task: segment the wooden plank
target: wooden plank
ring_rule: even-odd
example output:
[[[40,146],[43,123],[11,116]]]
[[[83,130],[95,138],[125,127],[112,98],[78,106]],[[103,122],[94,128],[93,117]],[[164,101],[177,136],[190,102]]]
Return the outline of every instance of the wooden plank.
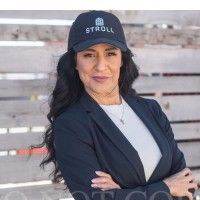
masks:
[[[162,48],[158,46],[159,47],[152,48],[152,45],[150,48],[146,47],[147,48],[133,48],[131,49],[136,56],[133,58],[139,67],[140,71],[140,72],[145,73],[199,73],[200,71],[199,64],[200,59],[199,55],[200,51],[196,49],[172,48]]]
[[[22,114],[18,114],[17,116],[13,115],[0,115],[0,128],[20,127],[24,127],[41,126],[45,126],[49,124],[49,123],[45,115],[38,115],[28,114],[30,115]]]
[[[38,132],[28,132],[26,133],[20,133],[14,134],[10,133],[6,134],[0,134],[0,149],[1,151],[6,150],[13,150],[24,149],[28,149],[30,145],[33,145],[40,144],[43,140],[42,134],[44,133]]]
[[[26,132],[28,133],[24,133],[10,134],[12,133],[4,134],[0,135],[0,150],[9,150],[22,149],[26,149],[32,144],[38,144],[42,142],[42,134],[44,133],[38,132]],[[182,124],[171,124],[174,134],[176,140],[183,140],[200,139],[200,123],[186,123]]]
[[[34,101],[26,100],[18,100],[16,101],[1,101],[1,105],[0,122],[0,127],[2,128],[17,127],[21,127],[44,126],[48,124],[49,124],[47,119],[48,107],[47,101],[39,100]]]
[[[56,45],[49,44],[48,46],[42,47],[0,47],[0,53],[3,53],[1,57],[0,58],[0,72],[5,73],[13,72],[30,73],[41,73],[45,72],[55,73],[56,69],[56,65],[55,60],[57,60],[59,56],[63,53],[66,48],[66,44],[62,43],[58,45],[54,44]],[[10,62],[10,58],[12,58],[12,62]]]
[[[178,93],[183,92],[181,93],[192,92],[200,92],[200,77],[188,76],[173,76],[169,77],[163,76],[157,77],[159,76],[155,76],[147,77],[141,76],[134,82],[133,87],[139,93]]]
[[[23,149],[27,149],[30,145],[31,144],[38,144],[42,142],[42,134],[44,133],[38,132],[26,132],[28,133],[24,133],[10,134],[12,133],[4,134],[0,135],[0,150],[8,150]],[[183,124],[172,124],[172,127],[175,137],[176,140],[185,140],[196,139],[200,139],[200,123],[185,123]]]
[[[145,98],[152,98],[156,100],[157,100],[164,112],[167,116],[170,121],[174,121],[191,120],[199,120],[200,118],[199,112],[200,106],[200,96],[198,95],[179,95],[175,96],[167,96],[155,97],[151,97],[145,96]]]
[[[50,94],[52,91],[52,87],[54,86],[54,82],[53,80],[45,79],[24,80],[9,80],[4,79],[0,80],[0,97],[22,97],[36,95],[50,95]]]
[[[38,126],[42,125],[42,126],[47,124],[46,114],[48,110],[47,104],[41,104],[41,101],[36,101],[30,102],[32,101],[23,100],[25,101],[1,101],[2,109],[0,116],[0,127],[4,127],[4,128],[8,127],[29,126]],[[186,120],[199,120],[200,118],[199,114],[200,104],[200,95],[181,95],[179,96],[165,96],[159,97],[145,96],[145,98],[153,98],[157,100],[161,106],[163,110],[171,121]],[[189,107],[185,104],[190,105]]]
[[[198,141],[196,142],[179,143],[178,142],[178,146],[180,149],[184,154],[186,161],[188,167],[199,167],[200,169],[200,141]]]
[[[199,17],[200,19],[200,12],[195,10],[189,11],[178,11],[180,10],[174,11],[170,10],[166,11],[164,10],[160,11],[156,10],[152,11],[146,11],[139,10],[135,11],[131,10],[111,10],[112,13],[119,17],[119,18],[122,23],[126,23],[153,24],[161,24],[165,23],[170,24],[176,24],[186,26],[200,26]],[[41,19],[62,19],[66,20],[70,19],[74,19],[78,16],[77,15],[83,12],[85,12],[88,10],[59,10],[59,12],[51,10],[52,11],[45,11],[47,10],[39,11],[38,10],[30,11],[21,10],[19,11],[15,10],[11,11],[7,11],[1,10],[0,14],[0,18],[20,18]]]
[[[124,23],[130,23],[149,24],[166,24],[175,25],[190,26],[194,25],[196,26],[200,26],[199,17],[200,19],[200,11],[180,11],[176,10],[172,11],[173,10],[163,11],[154,10],[150,11],[143,11],[139,10],[135,11],[125,10],[112,10],[111,12],[117,16],[118,16],[120,20]]]
[[[47,115],[48,111],[49,111],[49,107],[48,102],[47,100],[37,100],[33,101],[29,100],[11,100],[5,101],[7,100],[2,100],[1,103],[1,111],[0,116],[5,115],[17,116],[18,114],[27,115]]]
[[[9,40],[14,41],[57,41],[55,42],[64,41],[64,39],[66,43],[66,39],[68,37],[70,26],[64,26],[44,25],[17,25],[7,24],[9,25],[4,24],[0,24],[0,40],[5,41]]]
[[[166,77],[151,76],[149,77],[141,76],[133,83],[133,88],[135,88],[138,93],[162,93],[167,92],[171,93],[174,92],[178,93],[182,92],[186,93],[187,92],[200,92],[200,79],[199,77],[189,76],[184,76]],[[17,97],[37,95],[48,95],[48,97],[53,90],[53,88],[56,80],[50,79],[52,80],[46,79],[37,79],[33,80],[0,80],[0,97]]]
[[[165,44],[171,45],[175,45],[190,46],[199,47],[200,43],[200,29],[167,29],[159,28],[137,27],[129,25],[124,25],[123,29],[124,29],[126,39],[128,46],[133,46],[149,44],[158,45]],[[0,40],[5,41],[3,40],[24,41],[54,41],[58,42],[61,41],[66,42],[68,35],[70,27],[63,26],[39,25],[40,26],[32,25],[7,25],[2,24],[0,27]]]
[[[46,200],[48,199],[55,200],[67,198],[73,198],[68,189],[66,191],[64,191],[65,188],[64,184],[49,184],[51,185],[32,186],[24,187],[20,187],[4,189],[0,189],[0,199],[3,200],[9,199],[10,200],[22,199],[37,200]]]
[[[57,19],[70,20],[74,20],[80,13],[88,11],[86,10],[59,10],[59,12],[56,10],[42,10],[44,11],[38,10],[1,10],[0,13],[0,18],[9,18],[33,19]]]
[[[200,59],[199,55],[200,53],[200,49],[171,48],[169,46],[165,47],[157,46],[156,47],[150,46],[152,47],[138,48],[131,48],[132,52],[136,55],[133,59],[139,67],[139,71],[143,73],[200,73],[199,62],[200,64]],[[46,43],[45,47],[0,47],[0,55],[1,53],[0,62],[0,72],[5,73],[15,72],[30,73],[56,73],[56,64],[58,59],[60,55],[66,51],[67,47],[65,43]],[[10,58],[12,58],[12,62],[10,62]]]
[[[5,183],[26,182],[32,181],[49,180],[48,176],[53,168],[53,165],[51,164],[48,165],[45,170],[40,169],[39,165],[43,158],[44,158],[45,154],[32,154],[32,155],[29,160],[27,155],[4,156],[0,156],[0,165],[1,175],[0,182],[1,184]]]
[[[174,133],[174,136],[176,140],[180,140],[195,139],[200,139],[200,123],[182,123],[178,124],[171,124],[172,129]]]
[[[0,164],[1,176],[0,183],[20,182],[33,181],[45,180],[49,179],[47,178],[52,168],[52,165],[48,165],[48,166],[45,171],[42,171],[38,166],[44,156],[45,155],[35,154],[29,159],[28,160],[28,156],[23,155],[9,156],[1,156],[0,159]],[[187,165],[191,167],[198,166],[200,167],[200,142],[192,142],[190,143],[178,143],[179,148],[182,150],[185,156],[187,163]]]

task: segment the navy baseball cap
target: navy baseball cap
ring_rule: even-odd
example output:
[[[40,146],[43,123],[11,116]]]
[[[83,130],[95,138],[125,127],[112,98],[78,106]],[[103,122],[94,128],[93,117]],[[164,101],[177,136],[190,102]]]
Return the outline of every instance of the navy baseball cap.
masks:
[[[103,11],[90,11],[88,12],[82,13],[76,18],[71,27],[69,32],[68,43],[68,52],[71,48],[72,49],[76,52],[82,51],[83,50],[93,45],[100,43],[107,43],[117,47],[123,51],[125,51],[128,49],[123,29],[121,24],[119,20],[116,16],[111,13]]]

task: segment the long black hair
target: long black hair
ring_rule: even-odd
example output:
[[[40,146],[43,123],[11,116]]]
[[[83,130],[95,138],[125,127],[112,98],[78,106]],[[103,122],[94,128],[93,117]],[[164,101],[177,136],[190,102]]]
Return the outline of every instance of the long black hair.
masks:
[[[54,169],[49,176],[53,175],[53,182],[58,183],[63,179],[57,163],[54,144],[54,140],[53,125],[55,119],[68,107],[79,100],[84,89],[83,84],[80,79],[77,70],[75,69],[76,63],[76,54],[72,49],[62,55],[59,60],[57,66],[57,77],[55,86],[52,93],[49,98],[49,104],[50,110],[47,116],[50,123],[43,135],[43,142],[36,146],[31,146],[31,148],[36,148],[34,147],[40,148],[46,146],[48,151],[46,156],[41,163],[40,167],[44,168],[44,166],[51,162],[53,162],[55,168]],[[121,95],[125,95],[129,93],[134,94],[132,95],[137,95],[136,91],[132,88],[132,84],[139,75],[138,68],[132,59],[133,55],[129,48],[126,52],[122,52],[122,58],[123,64],[120,69],[119,84],[119,90]]]

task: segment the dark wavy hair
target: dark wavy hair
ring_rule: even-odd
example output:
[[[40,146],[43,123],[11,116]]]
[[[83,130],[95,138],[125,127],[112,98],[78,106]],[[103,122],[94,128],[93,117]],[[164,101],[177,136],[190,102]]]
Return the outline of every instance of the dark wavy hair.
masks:
[[[43,142],[36,146],[31,146],[31,148],[37,148],[46,147],[48,151],[46,157],[41,161],[40,167],[44,168],[48,163],[53,162],[55,168],[54,169],[49,176],[53,175],[53,179],[52,182],[57,183],[63,180],[62,176],[57,163],[54,144],[54,138],[53,125],[54,121],[65,109],[79,100],[84,89],[83,84],[80,79],[77,70],[75,69],[76,63],[76,54],[72,49],[62,55],[59,60],[57,66],[57,77],[55,86],[52,93],[49,97],[49,102],[50,110],[47,116],[50,123],[47,128],[43,135]],[[121,95],[125,95],[129,93],[134,94],[132,95],[137,95],[136,91],[132,88],[132,84],[139,75],[138,68],[132,59],[133,55],[129,48],[126,52],[122,52],[122,58],[123,64],[120,69],[119,84],[119,90]]]

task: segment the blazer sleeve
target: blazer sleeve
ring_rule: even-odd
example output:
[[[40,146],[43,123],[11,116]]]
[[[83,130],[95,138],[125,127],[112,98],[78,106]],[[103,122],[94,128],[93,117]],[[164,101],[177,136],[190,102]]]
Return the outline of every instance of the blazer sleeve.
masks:
[[[69,118],[62,117],[55,121],[53,126],[54,138],[54,142],[56,153],[56,159],[58,163],[58,166],[70,192],[75,200],[98,200],[102,199],[109,200],[152,200],[150,199],[159,200],[172,200],[168,186],[162,181],[157,182],[144,186],[139,186],[134,188],[120,189],[111,189],[103,192],[100,188],[92,188],[91,185],[92,184],[91,179],[92,179],[98,176],[94,173],[97,170],[103,171],[99,163],[96,155],[94,146],[89,142],[86,141],[80,134],[87,136],[89,131],[85,127],[81,127],[77,120],[73,120]]]
[[[172,158],[172,163],[169,176],[174,174],[180,171],[186,167],[186,161],[183,153],[179,148],[174,138],[174,134],[172,128],[168,119],[166,115],[159,104],[156,100],[152,99],[154,104],[154,116],[156,113],[156,119],[158,124],[164,132],[166,135],[171,144],[173,153]],[[189,189],[190,192],[194,194],[195,190],[196,189]],[[184,200],[189,198],[186,197],[182,197],[184,198]]]

